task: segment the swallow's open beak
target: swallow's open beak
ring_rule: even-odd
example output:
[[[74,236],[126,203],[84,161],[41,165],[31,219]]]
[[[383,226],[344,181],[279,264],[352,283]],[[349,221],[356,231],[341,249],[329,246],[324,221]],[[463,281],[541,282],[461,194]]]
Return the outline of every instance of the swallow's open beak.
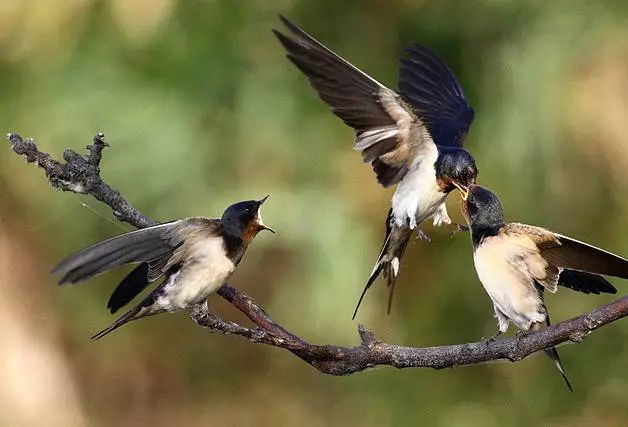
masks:
[[[469,192],[468,191],[468,187],[466,188],[458,183],[454,181],[452,181],[452,184],[460,191],[462,199],[465,201],[467,200]]]
[[[258,222],[258,226],[260,230],[265,230],[269,231],[274,234],[276,234],[276,232],[271,228],[267,226],[261,222],[261,218]]]
[[[271,232],[276,235],[276,232],[271,228],[265,225],[262,220],[261,211],[261,205],[268,199],[269,195],[267,195],[258,201],[259,205],[257,215],[257,223],[260,230],[266,230]]]

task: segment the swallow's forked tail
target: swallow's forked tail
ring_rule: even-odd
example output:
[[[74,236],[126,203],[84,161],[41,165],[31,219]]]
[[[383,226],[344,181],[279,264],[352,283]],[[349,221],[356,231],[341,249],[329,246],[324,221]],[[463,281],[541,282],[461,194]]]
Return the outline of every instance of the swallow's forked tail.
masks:
[[[140,310],[140,305],[131,310],[127,312],[111,324],[111,325],[97,333],[90,338],[93,340],[98,340],[121,326],[130,321],[135,319]]]
[[[566,385],[571,392],[573,392],[573,389],[568,378],[561,360],[559,356],[558,352],[555,347],[553,347],[544,350],[545,354],[551,359],[553,360],[563,379]]]
[[[559,371],[566,385],[571,392],[573,392],[573,389],[568,378],[558,352],[555,347],[551,347],[543,350],[546,355],[552,360]],[[546,325],[548,328],[551,324],[549,314],[546,314]],[[538,330],[542,328],[541,324],[537,323],[533,329]]]
[[[389,315],[391,308],[394,290],[400,267],[400,263],[412,233],[412,229],[406,226],[400,227],[392,223],[392,208],[388,214],[386,221],[386,233],[383,245],[376,263],[361,294],[353,315],[352,320],[356,317],[358,310],[367,291],[382,272],[387,282],[389,293],[387,312]]]
[[[165,309],[156,309],[152,308],[155,299],[159,294],[161,288],[167,283],[168,279],[152,292],[142,301],[132,309],[128,311],[106,328],[91,337],[94,340],[98,340],[123,325],[131,321],[144,317],[150,316],[161,313]]]

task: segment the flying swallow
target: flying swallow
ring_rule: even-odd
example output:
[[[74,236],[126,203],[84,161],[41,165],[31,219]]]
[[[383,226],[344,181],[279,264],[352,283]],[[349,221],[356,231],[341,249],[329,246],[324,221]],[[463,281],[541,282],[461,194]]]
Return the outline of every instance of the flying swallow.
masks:
[[[510,322],[523,331],[540,329],[550,325],[550,320],[543,296],[544,291],[555,293],[559,285],[584,293],[616,293],[616,289],[600,274],[628,279],[628,260],[619,256],[563,235],[536,226],[505,222],[501,203],[495,194],[478,185],[472,185],[463,191],[462,212],[470,228],[474,262],[478,278],[492,301],[499,328],[497,335],[506,332]],[[555,347],[544,350],[554,361],[570,390],[572,390]]]
[[[264,224],[261,217],[260,208],[268,196],[258,200],[243,201],[229,206],[220,219],[192,217],[164,223],[116,236],[96,244],[71,255],[54,268],[53,273],[62,275],[59,284],[76,283],[124,264],[142,263],[126,277],[114,291],[108,304],[112,314],[128,303],[151,283],[163,277],[163,281],[142,301],[105,329],[94,335],[91,339],[99,339],[126,323],[146,316],[182,310],[204,302],[209,295],[221,287],[240,262],[248,246],[260,230],[275,232]]]
[[[474,116],[474,111],[465,100],[462,89],[454,74],[441,59],[425,47],[414,44],[407,49],[407,57],[400,60],[399,92],[388,88],[336,54],[284,17],[279,17],[289,32],[289,36],[275,30],[273,32],[287,51],[287,56],[307,77],[321,99],[330,106],[333,112],[357,133],[353,148],[361,152],[363,161],[371,164],[379,183],[385,187],[397,185],[386,221],[386,233],[380,254],[357,305],[354,317],[367,290],[382,271],[390,290],[388,308],[389,312],[395,283],[399,272],[400,262],[414,229],[418,237],[429,241],[429,237],[418,227],[425,219],[432,218],[434,225],[451,224],[445,204],[446,196],[457,186],[467,186],[475,182],[477,171],[474,159],[462,146]]]

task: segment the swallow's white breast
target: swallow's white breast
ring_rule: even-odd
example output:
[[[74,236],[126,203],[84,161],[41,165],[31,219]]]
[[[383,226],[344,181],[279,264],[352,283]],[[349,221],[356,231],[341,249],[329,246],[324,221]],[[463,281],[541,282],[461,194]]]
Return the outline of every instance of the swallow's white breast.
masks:
[[[186,260],[180,270],[164,288],[164,293],[158,299],[157,304],[161,307],[169,310],[186,308],[192,305],[203,302],[209,295],[219,289],[235,268],[234,263],[226,256],[222,238],[218,236],[212,236],[193,242],[186,250]]]
[[[437,147],[433,144],[424,144],[423,151],[416,156],[422,160],[410,169],[399,184],[392,199],[393,215],[398,226],[409,224],[411,228],[414,228],[427,218],[431,217],[444,202],[447,194],[442,193],[438,187],[434,165],[438,156]]]
[[[508,238],[500,235],[485,238],[474,252],[474,262],[478,276],[487,293],[497,308],[520,329],[528,330],[533,322],[545,322],[545,313],[540,296],[534,285],[534,281],[529,272],[528,262],[533,250],[525,241],[517,241],[525,238],[512,237]]]

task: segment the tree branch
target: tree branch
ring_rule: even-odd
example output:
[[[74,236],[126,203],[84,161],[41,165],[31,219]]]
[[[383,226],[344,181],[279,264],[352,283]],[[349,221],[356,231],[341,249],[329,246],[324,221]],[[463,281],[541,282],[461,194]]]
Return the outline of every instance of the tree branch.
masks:
[[[215,333],[237,335],[255,343],[265,344],[287,350],[325,374],[338,375],[348,375],[378,365],[386,365],[398,368],[421,367],[439,369],[501,360],[516,361],[542,349],[566,343],[580,343],[590,332],[628,315],[628,297],[624,297],[578,317],[555,324],[544,330],[510,338],[444,346],[420,348],[398,346],[377,340],[363,325],[359,325],[360,345],[349,347],[313,344],[293,334],[275,322],[252,298],[226,284],[216,292],[251,320],[256,327],[250,328],[225,320],[208,311],[206,303],[190,311],[191,320]],[[14,152],[22,156],[29,162],[34,162],[44,170],[49,181],[54,188],[93,196],[110,207],[117,219],[140,228],[156,223],[127,202],[121,195],[102,180],[99,167],[103,149],[108,146],[102,133],[98,133],[87,148],[89,154],[84,157],[69,149],[64,152],[65,164],[55,160],[48,154],[40,152],[32,139],[23,139],[19,134],[8,134],[8,141]]]

